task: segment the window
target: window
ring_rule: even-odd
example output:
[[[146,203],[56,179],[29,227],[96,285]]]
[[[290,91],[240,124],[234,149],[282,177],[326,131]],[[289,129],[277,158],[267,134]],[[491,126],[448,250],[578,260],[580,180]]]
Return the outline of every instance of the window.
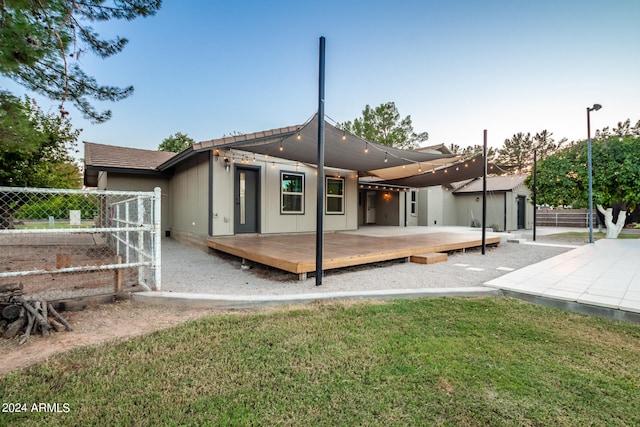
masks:
[[[415,216],[416,214],[417,216],[417,192],[413,190],[411,192],[411,205],[410,210],[411,208],[411,214]]]
[[[326,178],[326,214],[344,214],[344,178]]]
[[[300,173],[286,172],[281,172],[281,214],[304,214],[304,174]]]

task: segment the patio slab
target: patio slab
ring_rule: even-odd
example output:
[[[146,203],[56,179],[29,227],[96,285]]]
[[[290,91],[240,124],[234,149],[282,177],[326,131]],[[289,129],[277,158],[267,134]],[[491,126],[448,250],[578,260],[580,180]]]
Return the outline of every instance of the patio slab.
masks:
[[[640,314],[640,265],[637,261],[640,254],[640,240],[632,239],[603,239],[549,259],[486,282],[485,285],[507,291],[544,298],[566,301],[608,309],[620,310]]]

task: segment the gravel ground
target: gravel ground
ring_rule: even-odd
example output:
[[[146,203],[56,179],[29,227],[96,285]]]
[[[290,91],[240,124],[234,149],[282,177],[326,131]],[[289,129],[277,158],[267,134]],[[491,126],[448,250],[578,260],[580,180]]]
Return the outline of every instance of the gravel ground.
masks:
[[[563,242],[555,240],[540,244],[505,243],[493,248],[487,248],[486,255],[482,255],[479,249],[451,254],[447,262],[428,265],[398,262],[386,262],[325,272],[322,286],[315,286],[315,278],[311,277],[304,281],[299,281],[295,275],[256,264],[249,264],[251,269],[242,269],[238,258],[224,254],[203,252],[165,238],[162,244],[162,290],[172,292],[186,292],[231,295],[279,295],[303,293],[369,290],[432,288],[448,288],[481,286],[484,282],[510,272],[499,268],[518,269],[570,250],[557,244],[580,244],[581,242]]]

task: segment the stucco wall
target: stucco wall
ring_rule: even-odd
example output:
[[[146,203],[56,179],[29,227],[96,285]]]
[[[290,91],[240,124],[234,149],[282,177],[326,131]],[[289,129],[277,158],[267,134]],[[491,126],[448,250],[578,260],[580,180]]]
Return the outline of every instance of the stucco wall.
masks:
[[[405,200],[406,224],[408,226],[417,226],[418,224],[419,216],[420,192],[415,188],[405,192],[401,192],[400,197]],[[411,203],[412,192],[414,192],[416,199],[415,213],[411,214],[411,209],[412,201]],[[404,222],[399,225],[405,225]]]
[[[418,225],[425,226],[458,225],[457,214],[457,209],[454,197],[451,193],[442,186],[431,186],[433,187],[420,188],[418,197],[419,203],[419,208]]]

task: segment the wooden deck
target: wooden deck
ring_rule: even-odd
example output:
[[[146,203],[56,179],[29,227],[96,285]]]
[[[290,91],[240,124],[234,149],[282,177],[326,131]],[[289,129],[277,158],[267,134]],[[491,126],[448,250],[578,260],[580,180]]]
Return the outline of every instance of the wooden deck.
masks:
[[[477,233],[441,233],[434,233],[384,237],[378,237],[341,233],[324,233],[323,270],[333,269],[390,260],[406,258],[416,255],[437,252],[447,252],[482,246],[481,235]],[[209,237],[207,243],[210,248],[234,255],[249,260],[296,274],[303,280],[307,272],[315,272],[315,234],[287,235],[242,235],[223,237]],[[486,237],[486,245],[500,243],[500,237]]]

